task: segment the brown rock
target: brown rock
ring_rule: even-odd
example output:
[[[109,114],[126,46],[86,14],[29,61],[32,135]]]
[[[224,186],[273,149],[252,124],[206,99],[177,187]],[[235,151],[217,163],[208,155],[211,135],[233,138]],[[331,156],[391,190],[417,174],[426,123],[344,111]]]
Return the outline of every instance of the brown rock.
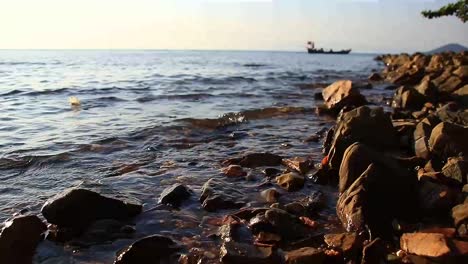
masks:
[[[453,92],[453,95],[456,101],[463,105],[468,105],[468,84],[467,84]]]
[[[386,263],[387,259],[386,253],[387,253],[385,242],[381,239],[380,238],[376,238],[364,247],[362,257],[361,264]]]
[[[204,209],[210,212],[215,211],[222,209],[229,209],[238,208],[242,207],[245,203],[245,194],[239,191],[235,184],[230,183],[219,179],[212,178],[207,181],[203,186],[201,192],[200,201]]]
[[[300,189],[304,186],[305,178],[297,173],[293,172],[281,175],[276,178],[277,184],[284,189],[285,189],[290,192],[296,191]]]
[[[441,93],[451,93],[455,91],[459,88],[461,88],[464,84],[462,80],[457,76],[451,76],[444,82],[438,86],[438,91]]]
[[[230,242],[224,242],[220,249],[220,255],[222,263],[237,263],[241,264],[260,263],[260,264],[264,263],[266,264],[277,263],[279,264],[281,260],[278,255],[276,251],[270,246],[258,246],[230,241]]]
[[[451,178],[457,181],[461,184],[467,184],[468,182],[468,161],[463,157],[457,157],[453,158],[449,158],[447,162],[443,168],[442,167],[442,172],[444,176]]]
[[[261,192],[261,195],[265,201],[269,203],[273,203],[277,202],[278,198],[279,198],[280,194],[275,188],[272,188],[265,190]]]
[[[433,83],[430,79],[423,79],[421,83],[417,86],[415,88],[417,92],[425,96],[428,100],[429,101],[434,102],[437,97],[437,89]]]
[[[423,180],[419,182],[418,197],[420,207],[425,213],[433,215],[436,214],[444,214],[448,212],[455,205],[457,201],[457,192],[446,185],[437,183],[430,180]]]
[[[177,261],[178,256],[175,254],[183,248],[180,244],[170,238],[164,236],[158,235],[151,235],[153,236],[146,237],[137,241],[119,253],[114,263],[115,264],[123,264],[146,263],[174,263],[174,261]]]
[[[257,167],[266,166],[277,166],[281,164],[282,159],[283,158],[279,156],[274,154],[268,153],[251,153],[239,158],[230,159],[223,161],[223,164],[227,166],[232,165],[239,165],[243,167],[253,168]]]
[[[359,236],[355,233],[339,233],[337,234],[328,234],[324,236],[324,240],[327,245],[332,248],[340,250],[344,255],[349,256],[357,254],[361,250],[363,246],[363,242],[364,242],[363,238]]]
[[[420,93],[415,89],[410,87],[402,86],[396,90],[393,100],[392,105],[393,108],[400,109],[410,109],[417,110],[421,109],[428,100],[424,95]]]
[[[454,207],[452,210],[452,217],[454,220],[454,225],[457,227],[462,224],[466,221],[468,220],[468,203],[464,203]]]
[[[457,76],[461,79],[465,81],[468,80],[468,65],[461,65],[452,73]]]
[[[366,104],[365,98],[360,94],[359,89],[354,88],[352,81],[346,80],[341,80],[343,81],[338,81],[329,86],[322,91],[323,98],[328,109],[336,110],[337,111],[341,110],[344,106],[351,107],[355,107],[360,106]]]
[[[459,156],[460,153],[468,154],[468,140],[466,140],[466,135],[468,135],[468,126],[467,128],[450,123],[446,122],[442,122],[435,127],[432,131],[429,141],[429,145],[431,152],[443,159],[447,159],[450,157]]]
[[[290,169],[298,172],[301,174],[305,174],[310,171],[313,167],[313,161],[309,159],[301,157],[295,157],[291,159],[283,159],[281,163]]]
[[[228,177],[242,177],[247,175],[247,174],[240,165],[231,165],[220,170]]]
[[[41,234],[47,230],[46,226],[36,215],[29,215],[27,216],[20,216],[6,222],[0,234],[0,263],[31,264],[37,246],[42,239]]]
[[[451,252],[451,250],[444,235],[435,233],[406,233],[402,235],[400,241],[400,245],[402,249],[409,253],[421,256],[432,257],[441,257],[449,255]]]
[[[296,250],[287,252],[285,256],[285,262],[288,264],[307,264],[311,263],[318,264],[323,263],[325,259],[325,253],[321,250],[315,248],[309,247],[305,247]]]

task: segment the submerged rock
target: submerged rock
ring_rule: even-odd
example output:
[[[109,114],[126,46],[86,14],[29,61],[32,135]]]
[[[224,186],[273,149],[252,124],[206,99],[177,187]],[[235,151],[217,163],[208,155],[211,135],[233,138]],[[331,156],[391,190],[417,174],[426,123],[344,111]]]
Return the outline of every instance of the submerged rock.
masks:
[[[241,166],[237,165],[231,165],[227,167],[226,167],[221,170],[227,177],[242,177],[247,175],[247,171],[246,173]]]
[[[213,178],[207,181],[203,186],[201,192],[200,201],[204,209],[208,211],[215,211],[223,209],[230,209],[239,208],[245,205],[245,194],[238,190],[235,184],[229,183],[225,181]]]
[[[146,237],[137,241],[119,253],[114,263],[115,264],[133,264],[137,263],[141,264],[148,263],[173,263],[177,262],[178,257],[176,253],[182,249],[182,246],[177,242],[168,237],[163,236],[159,235],[151,235],[153,236]]]
[[[286,264],[306,264],[310,263],[319,264],[323,263],[325,260],[325,256],[326,256],[323,250],[316,249],[316,248],[309,247],[306,247],[291,251],[290,251],[285,254],[285,260]]]
[[[304,185],[305,181],[305,177],[293,172],[281,175],[276,178],[277,184],[284,189],[290,192],[296,191],[301,189]]]
[[[42,239],[42,233],[46,231],[47,229],[46,225],[35,215],[28,215],[26,216],[22,216],[16,217],[6,223],[0,234],[0,263],[31,264],[37,246]]]
[[[96,220],[105,219],[127,220],[141,213],[142,209],[142,205],[136,202],[120,200],[104,196],[91,190],[77,188],[73,188],[65,191],[46,202],[42,208],[41,212],[48,222],[63,227],[77,229],[81,229],[86,227]]]
[[[173,206],[174,207],[179,207],[182,203],[182,202],[190,197],[192,193],[190,189],[189,189],[185,186],[181,184],[175,184],[171,186],[164,189],[160,196],[159,201],[159,203],[164,204],[169,204]]]
[[[358,107],[363,105],[367,103],[364,97],[360,94],[359,89],[353,87],[352,81],[348,80],[341,80],[343,81],[338,81],[327,87],[322,91],[323,98],[328,109],[334,110],[338,112],[345,107]]]
[[[223,161],[223,164],[228,166],[231,165],[239,165],[243,167],[253,168],[257,167],[266,166],[277,166],[281,164],[282,158],[282,157],[274,154],[268,153],[252,153],[244,156],[240,158],[236,158],[230,159]]]

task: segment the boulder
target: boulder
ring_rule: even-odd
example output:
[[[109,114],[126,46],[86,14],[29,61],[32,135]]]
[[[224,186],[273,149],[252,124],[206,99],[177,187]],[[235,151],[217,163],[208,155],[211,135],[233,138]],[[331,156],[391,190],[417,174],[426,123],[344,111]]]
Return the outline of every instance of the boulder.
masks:
[[[203,185],[201,192],[200,201],[204,209],[211,212],[223,209],[230,209],[239,208],[245,205],[245,194],[238,190],[235,184],[230,183],[219,179],[211,178]]]
[[[462,87],[465,83],[457,76],[451,76],[438,86],[438,90],[440,93],[444,93],[449,94],[453,92]]]
[[[43,238],[42,235],[47,229],[46,225],[35,215],[29,215],[25,216],[18,216],[6,222],[0,234],[0,263],[6,263],[29,264],[31,263],[37,246]]]
[[[468,84],[467,84],[453,92],[452,95],[456,101],[460,103],[462,105],[468,105]]]
[[[443,234],[435,233],[406,233],[401,236],[400,241],[400,247],[408,253],[420,256],[431,257],[437,258],[447,256],[452,252],[448,244],[447,240]]]
[[[280,195],[280,194],[275,188],[271,188],[266,190],[265,190],[261,192],[261,195],[264,200],[269,203],[273,203],[277,202]]]
[[[168,237],[163,236],[159,235],[151,235],[153,236],[146,237],[137,241],[125,249],[119,252],[114,264],[156,263],[176,263],[178,258],[177,254],[183,247],[177,242]]]
[[[222,173],[226,175],[228,177],[242,177],[247,175],[247,171],[246,173],[241,166],[237,165],[231,165],[222,169],[221,168]]]
[[[436,110],[436,114],[439,118],[441,121],[454,123],[463,126],[468,126],[468,109],[464,109],[457,104],[452,102],[445,105]]]
[[[442,216],[447,214],[450,210],[457,202],[457,191],[444,184],[438,183],[430,179],[421,179],[418,185],[418,189],[417,193],[418,195],[419,207],[423,213],[435,216]]]
[[[428,116],[418,123],[413,134],[414,146],[415,155],[420,158],[429,159],[430,155],[429,143],[428,143],[432,130],[440,121],[437,117],[433,116]]]
[[[461,65],[453,71],[453,74],[457,76],[462,80],[465,82],[468,81],[468,65]]]
[[[426,101],[435,102],[437,98],[438,92],[437,88],[435,86],[431,80],[427,78],[424,78],[419,85],[415,87],[415,90],[419,93],[425,97]]]
[[[415,89],[410,87],[402,86],[396,90],[392,103],[392,107],[398,109],[402,109],[409,110],[407,109],[417,110],[421,109],[428,100],[424,95],[420,93]]]
[[[363,247],[364,238],[355,233],[338,233],[336,234],[328,234],[324,236],[324,240],[328,247],[338,250],[346,256],[348,257],[356,255],[360,252]]]
[[[305,247],[296,250],[290,251],[285,254],[285,260],[286,264],[307,264],[311,263],[318,264],[323,263],[325,260],[325,254],[323,250],[316,249],[316,248],[309,247]]]
[[[244,156],[240,158],[236,158],[230,159],[224,161],[223,164],[227,166],[232,165],[239,165],[243,167],[253,168],[257,167],[268,166],[276,166],[280,165],[282,161],[282,157],[274,154],[268,153],[252,153]]]
[[[419,68],[410,62],[405,64],[400,67],[394,72],[389,76],[387,76],[387,80],[391,82],[392,83],[402,85],[415,85],[419,83],[424,76],[425,72],[424,68]]]
[[[159,201],[159,203],[164,204],[168,204],[174,207],[179,207],[182,203],[182,202],[190,197],[192,193],[192,191],[184,185],[180,184],[175,184],[171,186],[164,189],[160,196]]]
[[[41,210],[42,214],[47,220],[47,221],[60,227],[76,229],[82,229],[86,227],[96,220],[106,219],[127,220],[141,213],[142,209],[142,205],[136,201],[126,200],[121,200],[105,196],[91,190],[78,188],[72,188],[52,198],[45,203]]]
[[[453,179],[457,181],[461,184],[467,184],[468,182],[468,161],[463,157],[452,157],[454,158],[449,158],[447,162],[443,168],[442,169],[442,174],[447,177]]]
[[[468,140],[466,140],[466,135],[468,135],[468,127],[463,127],[452,123],[446,122],[442,122],[435,127],[432,131],[429,141],[429,146],[431,153],[435,154],[440,158],[444,160],[448,159],[450,157],[458,156],[461,154],[468,154]]]
[[[305,174],[311,170],[314,166],[313,161],[307,158],[301,157],[293,157],[295,158],[287,159],[283,159],[282,162],[283,165],[294,171],[296,171],[301,174]]]
[[[248,264],[252,263],[267,264],[281,263],[281,259],[274,248],[270,246],[258,246],[231,241],[223,243],[220,249],[220,258],[223,263],[229,263]]]
[[[465,203],[458,205],[453,208],[451,212],[455,227],[457,228],[457,232],[460,237],[463,238],[468,238],[468,203],[465,202]]]
[[[291,192],[299,190],[304,186],[305,181],[305,177],[296,173],[292,172],[290,173],[284,174],[277,177],[276,178],[277,184],[281,187],[289,192]]]
[[[386,263],[387,259],[387,251],[385,243],[382,239],[378,238],[376,238],[366,245],[364,246],[362,256],[361,264]]]
[[[346,80],[341,80],[343,81],[338,81],[327,87],[322,91],[322,94],[327,108],[333,110],[337,112],[346,107],[357,107],[366,104],[365,98],[360,94],[359,89],[353,87],[352,81]]]
[[[383,151],[391,151],[398,147],[398,139],[389,115],[385,113],[382,108],[371,108],[364,106],[345,113],[340,117],[334,130],[335,132],[331,141],[330,148],[328,152],[328,164],[331,169],[339,169],[345,150],[356,141],[372,147],[376,150]]]

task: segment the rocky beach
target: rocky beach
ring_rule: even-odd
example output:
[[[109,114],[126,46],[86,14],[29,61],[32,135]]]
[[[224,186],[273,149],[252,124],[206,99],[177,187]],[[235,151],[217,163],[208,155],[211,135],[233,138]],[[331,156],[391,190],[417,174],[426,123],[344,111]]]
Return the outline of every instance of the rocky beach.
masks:
[[[76,162],[88,167],[98,166],[92,161],[98,160],[107,166],[93,171],[103,177],[83,180],[52,195],[35,200],[37,204],[13,209],[14,215],[5,220],[0,237],[0,263],[114,263],[119,264],[172,263],[464,263],[468,261],[468,95],[468,52],[427,55],[421,53],[377,56],[372,68],[367,67],[357,75],[351,71],[318,71],[313,83],[304,78],[294,79],[295,90],[280,91],[288,103],[229,113],[215,118],[184,117],[177,120],[187,126],[153,127],[130,133],[127,137],[101,140],[52,156],[42,156],[40,160],[0,159],[2,172],[40,170],[48,164],[65,173],[80,174],[83,170],[77,169]],[[234,81],[250,87],[256,80],[244,76]],[[243,64],[242,68],[249,71],[268,66],[263,64]],[[140,94],[138,103],[145,103],[156,99]],[[245,98],[261,98],[264,94],[241,94]],[[197,92],[196,100],[203,100],[212,96]],[[112,163],[105,159],[111,155]]]

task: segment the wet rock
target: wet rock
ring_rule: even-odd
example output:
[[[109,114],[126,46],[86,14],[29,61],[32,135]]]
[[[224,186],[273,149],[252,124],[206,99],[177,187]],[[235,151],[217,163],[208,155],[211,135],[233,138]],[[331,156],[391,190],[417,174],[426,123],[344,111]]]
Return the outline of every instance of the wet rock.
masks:
[[[386,263],[387,259],[387,252],[385,243],[382,239],[378,238],[376,238],[368,244],[364,246],[363,251],[361,263],[362,264],[363,264]]]
[[[247,175],[247,171],[246,173],[241,166],[237,165],[231,165],[227,167],[222,169],[222,171],[226,176],[231,177],[242,177]]]
[[[331,169],[339,169],[345,150],[356,141],[372,147],[377,150],[389,151],[398,146],[398,140],[389,115],[385,113],[382,108],[371,108],[364,106],[343,114],[338,121],[328,154],[328,164]]]
[[[293,172],[281,175],[276,178],[277,184],[284,189],[290,192],[296,191],[301,189],[304,186],[305,180],[304,176],[302,176],[296,173]]]
[[[326,203],[326,198],[324,194],[320,191],[312,191],[310,195],[309,195],[303,200],[300,201],[309,213],[314,213],[321,209],[325,207]]]
[[[464,238],[468,238],[468,203],[464,203],[456,206],[452,209],[452,217],[454,220],[454,224],[457,229],[457,232],[460,237]]]
[[[305,247],[296,250],[287,252],[285,255],[285,262],[288,264],[306,264],[310,263],[319,264],[324,262],[325,260],[325,255],[324,251],[315,248],[309,247]]]
[[[306,209],[303,204],[302,204],[298,202],[291,202],[293,203],[286,204],[284,207],[285,210],[289,213],[297,216],[301,216],[305,215],[306,211]]]
[[[257,263],[261,264],[263,263],[267,264],[274,263],[281,263],[281,259],[277,253],[272,247],[268,246],[264,247],[230,241],[230,242],[224,242],[220,249],[220,255],[222,263],[229,263],[244,264]]]
[[[277,202],[279,197],[280,197],[280,193],[274,188],[270,188],[270,189],[265,190],[261,192],[261,195],[264,200],[269,203],[273,203]]]
[[[159,201],[160,204],[169,204],[174,207],[179,207],[182,203],[182,202],[190,197],[192,193],[192,191],[184,185],[180,184],[175,184],[163,190],[163,191],[160,196]]]
[[[280,174],[281,172],[281,170],[274,168],[267,168],[262,171],[265,175],[265,176],[270,177],[268,178],[274,177]]]
[[[283,159],[282,162],[283,165],[294,171],[296,171],[301,174],[305,174],[311,170],[314,166],[313,165],[313,161],[307,158],[301,157],[293,157],[295,158],[287,159]]]
[[[252,243],[253,239],[252,233],[246,225],[242,223],[236,221],[229,223],[225,224],[219,228],[218,233],[222,240],[228,242],[228,241],[232,241],[244,243]]]
[[[353,82],[348,80],[341,80],[343,81],[338,81],[327,87],[322,91],[323,98],[328,109],[339,111],[345,107],[358,107],[363,105],[367,103],[364,97],[360,94],[359,89],[353,87]]]
[[[254,153],[246,155],[240,158],[229,159],[224,161],[223,164],[228,166],[231,165],[239,165],[243,167],[253,168],[257,167],[266,166],[277,166],[281,164],[282,158],[282,157],[274,154],[268,153]]]
[[[429,141],[429,145],[431,153],[435,154],[444,160],[450,157],[459,156],[460,153],[468,154],[468,140],[466,140],[466,135],[468,135],[468,127],[464,127],[456,125],[452,123],[442,122],[435,127],[432,131]]]
[[[419,256],[434,257],[441,257],[448,256],[451,252],[451,250],[444,235],[435,233],[404,233],[400,239],[400,245],[402,249],[411,254],[414,254]]]
[[[445,185],[434,182],[430,180],[422,180],[419,182],[418,195],[418,199],[420,207],[426,214],[436,215],[439,214],[443,215],[449,212],[450,209],[456,204],[457,200],[457,192],[451,188]]]
[[[55,224],[61,227],[77,229],[81,229],[86,227],[96,220],[105,219],[127,220],[141,213],[142,209],[142,205],[138,202],[127,200],[120,200],[105,196],[90,190],[78,188],[74,188],[65,191],[47,201],[42,208],[42,215],[46,218],[49,223]]]
[[[159,235],[151,235],[153,236],[146,237],[137,241],[119,253],[114,263],[115,264],[155,263],[176,263],[178,258],[177,252],[181,250],[182,246],[177,242],[168,237],[163,236]]]
[[[383,79],[383,78],[380,74],[376,73],[372,73],[368,78],[369,81],[382,81]]]
[[[442,169],[442,174],[447,177],[453,179],[457,181],[461,184],[467,184],[468,182],[468,161],[463,157],[452,157],[454,158],[449,158],[447,162],[443,168]]]
[[[245,203],[244,198],[245,194],[239,191],[235,184],[229,183],[225,181],[213,178],[207,181],[203,186],[201,192],[200,201],[204,209],[208,211],[215,211],[223,209],[231,209],[238,208],[242,207]]]
[[[98,220],[92,223],[78,238],[74,238],[69,244],[87,247],[92,246],[90,245],[100,244],[118,239],[125,238],[131,238],[135,231],[134,227],[127,225],[123,222],[111,219],[106,219],[102,220]]]
[[[418,110],[422,108],[427,100],[427,98],[416,90],[416,89],[410,87],[402,86],[396,90],[393,100],[392,105],[393,108],[400,109],[407,109]]]
[[[306,228],[297,216],[292,215],[285,211],[280,209],[273,208],[265,211],[265,220],[273,226],[275,232],[281,236],[283,240],[295,240],[302,237],[306,236],[308,232]]]
[[[266,232],[259,232],[256,237],[256,242],[262,243],[263,244],[274,245],[278,244],[281,240],[281,236],[278,235],[278,234]]]
[[[328,234],[324,236],[324,240],[327,245],[331,248],[336,249],[343,253],[346,256],[353,256],[357,254],[362,250],[363,246],[364,239],[355,233],[339,233],[337,234]]]
[[[439,93],[444,93],[449,94],[455,91],[460,88],[464,85],[464,82],[457,76],[451,76],[440,85],[439,84],[438,89]]]
[[[20,216],[16,217],[11,220],[6,222],[0,234],[0,263],[7,263],[28,264],[32,263],[33,256],[37,246],[42,239],[42,233],[46,231],[47,229],[46,225],[35,215],[29,215],[25,216]]]

